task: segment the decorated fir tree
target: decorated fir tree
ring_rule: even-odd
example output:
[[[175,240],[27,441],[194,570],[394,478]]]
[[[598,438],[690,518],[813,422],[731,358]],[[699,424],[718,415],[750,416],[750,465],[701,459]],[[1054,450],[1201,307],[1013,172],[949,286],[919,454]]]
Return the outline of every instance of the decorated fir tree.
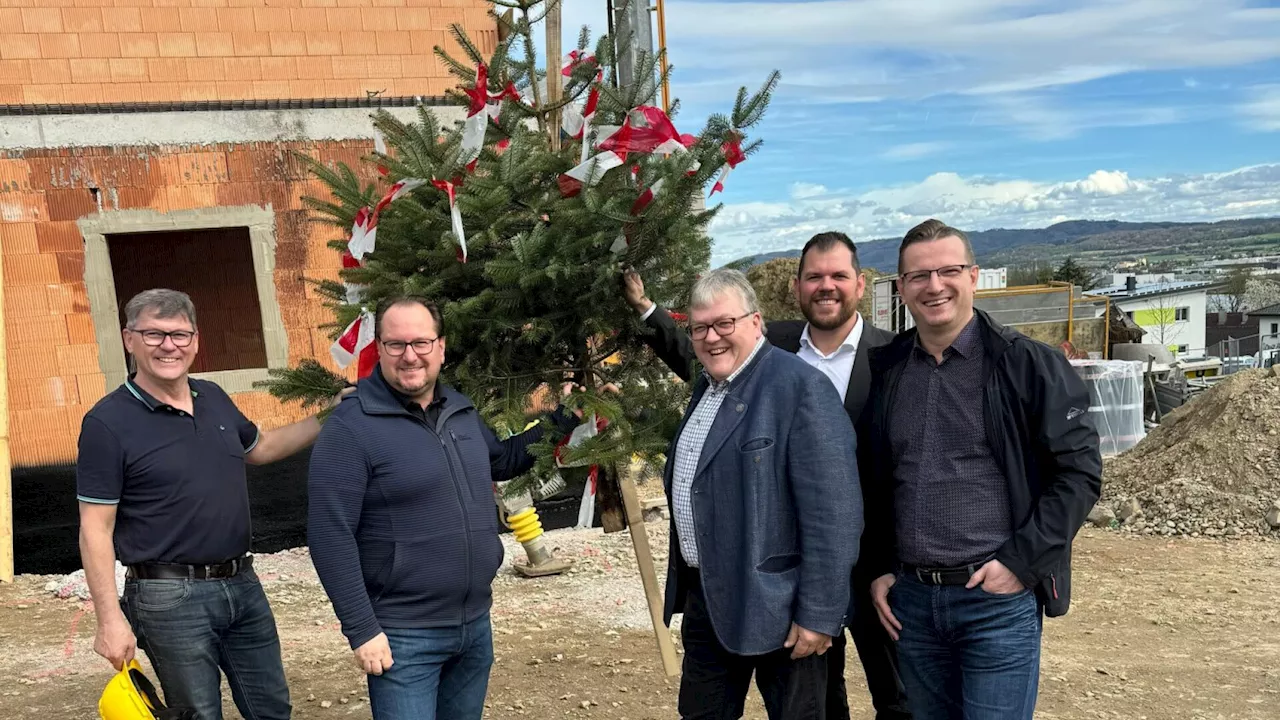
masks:
[[[701,209],[701,195],[760,145],[745,143],[745,131],[761,119],[778,79],[775,73],[754,96],[742,88],[730,115],[712,115],[697,136],[676,132],[675,114],[653,106],[659,82],[657,57],[642,57],[635,86],[616,88],[613,40],[603,36],[591,50],[587,29],[554,77],[564,84],[562,100],[546,102],[546,76],[537,66],[531,27],[544,7],[542,0],[497,3],[516,12],[496,17],[502,39],[490,57],[484,57],[459,26],[450,28],[466,57],[458,60],[437,47],[435,51],[461,83],[452,96],[468,109],[465,123],[444,128],[429,107],[420,107],[417,122],[405,124],[383,111],[373,117],[381,141],[368,162],[376,164],[386,184],[364,184],[349,167],[311,167],[332,192],[332,199],[306,199],[321,219],[348,234],[332,243],[344,282],[322,281],[319,286],[334,308],[335,358],[359,362],[364,375],[377,359],[370,315],[381,299],[398,294],[422,294],[441,305],[449,344],[443,379],[470,397],[496,430],[521,431],[534,408],[555,397],[562,382],[570,379],[585,389],[566,402],[607,424],[607,431],[556,452],[549,440],[534,449],[540,456],[538,471],[509,485],[508,492],[557,490],[555,462],[614,467],[636,456],[652,461],[664,451],[687,389],[670,382],[664,367],[639,348],[635,335],[644,331],[620,294],[619,268],[627,264],[641,273],[652,296],[677,308],[710,257],[706,228],[717,209]],[[277,373],[267,388],[279,398],[319,402],[346,382],[314,361]],[[608,382],[624,389],[620,396],[600,391]]]

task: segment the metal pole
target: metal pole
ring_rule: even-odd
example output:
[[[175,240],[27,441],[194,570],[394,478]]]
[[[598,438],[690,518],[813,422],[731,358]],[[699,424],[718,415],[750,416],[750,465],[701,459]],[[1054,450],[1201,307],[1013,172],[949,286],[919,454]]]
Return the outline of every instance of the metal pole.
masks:
[[[669,66],[666,54],[667,46],[665,31],[665,0],[656,0],[657,25],[658,33],[658,48],[662,55],[661,63],[662,83],[662,100],[664,112],[669,112],[670,106],[670,94],[669,81],[667,75]]]
[[[633,87],[641,81],[635,76],[642,57],[653,55],[652,22],[647,0],[627,0],[622,7],[615,6],[615,20],[616,34],[614,39],[617,57],[619,87],[625,89]]]

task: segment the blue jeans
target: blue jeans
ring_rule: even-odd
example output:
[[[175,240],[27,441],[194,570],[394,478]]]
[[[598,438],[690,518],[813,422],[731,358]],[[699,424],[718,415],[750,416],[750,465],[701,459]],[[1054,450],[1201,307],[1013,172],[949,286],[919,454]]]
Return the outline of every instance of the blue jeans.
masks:
[[[135,633],[139,646],[148,656],[162,688],[166,706],[195,710],[200,720],[222,720],[221,673],[225,673],[237,709],[246,720],[288,720],[292,709],[281,660],[280,644],[272,612],[257,576],[250,569],[229,580],[127,580],[121,606]]]
[[[490,670],[494,659],[490,618],[487,614],[462,626],[413,630],[385,629],[392,655],[393,666],[381,675],[368,675],[370,704],[374,720],[480,720],[483,714]]]
[[[1033,716],[1038,687],[1042,614],[1032,590],[1007,595],[998,595],[960,585],[934,586],[921,583],[914,575],[899,573],[889,595],[890,607],[901,624],[898,654],[909,708],[915,720],[1030,720]]]

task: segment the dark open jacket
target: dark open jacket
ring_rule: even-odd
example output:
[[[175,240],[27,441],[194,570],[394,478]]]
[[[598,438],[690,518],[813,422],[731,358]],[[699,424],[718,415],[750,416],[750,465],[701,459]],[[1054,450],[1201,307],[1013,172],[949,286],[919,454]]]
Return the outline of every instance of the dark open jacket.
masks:
[[[1026,587],[1034,589],[1048,616],[1065,615],[1070,604],[1071,543],[1100,494],[1102,466],[1098,434],[1091,418],[1089,392],[1063,353],[994,322],[986,313],[975,309],[989,364],[983,395],[987,441],[1007,481],[1013,521],[1012,536],[995,555]],[[876,576],[893,572],[897,565],[893,466],[888,437],[897,385],[917,338],[914,328],[887,345],[871,351],[872,389],[859,432],[860,465],[868,505],[864,567]]]
[[[734,654],[755,655],[781,649],[793,622],[809,630],[835,636],[847,621],[850,584],[831,580],[849,576],[857,556],[863,520],[853,430],[843,414],[837,392],[825,375],[794,356],[766,344],[732,382],[703,445],[691,487],[691,496],[702,585],[713,627],[722,646]],[[681,552],[673,504],[664,620],[683,610],[689,571]],[[702,375],[695,382],[691,402],[668,453],[663,485],[671,502],[676,446],[691,413],[710,385]]]

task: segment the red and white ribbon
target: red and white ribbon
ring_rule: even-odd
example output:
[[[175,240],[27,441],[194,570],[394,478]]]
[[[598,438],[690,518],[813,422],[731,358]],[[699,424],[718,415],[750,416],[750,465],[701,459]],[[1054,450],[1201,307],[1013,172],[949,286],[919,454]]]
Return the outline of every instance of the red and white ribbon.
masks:
[[[374,250],[376,243],[376,220],[371,208],[365,207],[359,210],[354,221],[350,239],[348,243],[348,250],[357,262],[363,262],[363,257]]]
[[[610,424],[606,418],[598,418],[593,414],[560,441],[553,452],[558,467],[568,467],[579,466],[583,463],[571,463],[567,464],[562,461],[562,449],[576,447],[588,439],[596,436]],[[578,518],[577,528],[589,528],[593,525],[595,500],[598,488],[599,467],[593,464],[589,467],[587,480],[584,487]]]
[[[575,49],[570,51],[566,56],[561,71],[562,76],[569,77],[577,67],[583,64],[596,64],[596,56],[584,50],[579,50]]]
[[[351,283],[344,283],[346,290],[346,302],[350,305],[356,305],[362,301],[364,291],[367,286],[361,284]],[[349,249],[342,252],[342,265],[343,269],[349,269],[362,267],[362,263],[353,256]]]
[[[462,184],[462,178],[456,178],[452,181],[440,180],[432,180],[431,184],[438,189],[446,193],[449,201],[452,229],[455,239],[459,246],[457,253],[459,261],[465,263],[467,259],[467,245],[460,211],[456,203],[456,188]]]
[[[406,196],[413,190],[419,187],[426,185],[429,181],[419,178],[404,178],[393,184],[384,195],[375,207],[373,213],[373,223],[375,227],[382,211],[391,203]]]
[[[590,127],[595,117],[599,102],[600,93],[599,86],[603,79],[603,68],[597,68],[596,75],[582,108],[575,105],[569,105],[562,109],[562,129],[568,137],[582,140],[581,158],[579,162],[586,162],[590,149]],[[582,64],[596,64],[596,56],[587,54],[583,51],[573,50],[567,55],[561,74],[568,77]]]
[[[376,127],[373,130],[374,150],[384,156],[388,154],[388,149],[384,137]],[[389,173],[389,169],[384,165],[380,163],[377,166],[378,171],[381,175],[385,176]]]
[[[735,167],[746,159],[745,155],[741,147],[741,136],[736,133],[730,133],[729,137],[722,146],[722,151],[727,162],[709,193],[708,197],[724,190],[724,182]]]
[[[509,82],[502,90],[496,93],[490,93],[488,89],[489,71],[485,63],[478,63],[476,70],[476,80],[472,87],[462,89],[469,99],[466,119],[464,123],[459,157],[459,161],[467,166],[469,171],[473,171],[484,144],[487,122],[491,117],[496,123],[498,119],[502,100],[521,101],[521,97],[513,82]]]
[[[650,205],[663,186],[665,179],[661,178],[641,193],[631,207],[630,212],[633,217],[638,215]],[[630,224],[625,224],[622,231],[610,248],[613,253],[618,254],[624,253],[630,245]]]
[[[692,135],[680,135],[663,109],[650,106],[640,106],[631,111],[620,128],[610,134],[597,145],[599,153],[563,174],[569,179],[560,183],[562,192],[570,196],[580,190],[582,185],[590,186],[598,183],[604,173],[625,163],[628,153],[669,154],[686,151],[696,140]]]
[[[375,314],[363,308],[361,314],[352,321],[331,347],[331,354],[336,364],[344,370],[354,360],[358,360],[357,377],[363,378],[369,375],[378,362],[378,354],[374,338]]]

